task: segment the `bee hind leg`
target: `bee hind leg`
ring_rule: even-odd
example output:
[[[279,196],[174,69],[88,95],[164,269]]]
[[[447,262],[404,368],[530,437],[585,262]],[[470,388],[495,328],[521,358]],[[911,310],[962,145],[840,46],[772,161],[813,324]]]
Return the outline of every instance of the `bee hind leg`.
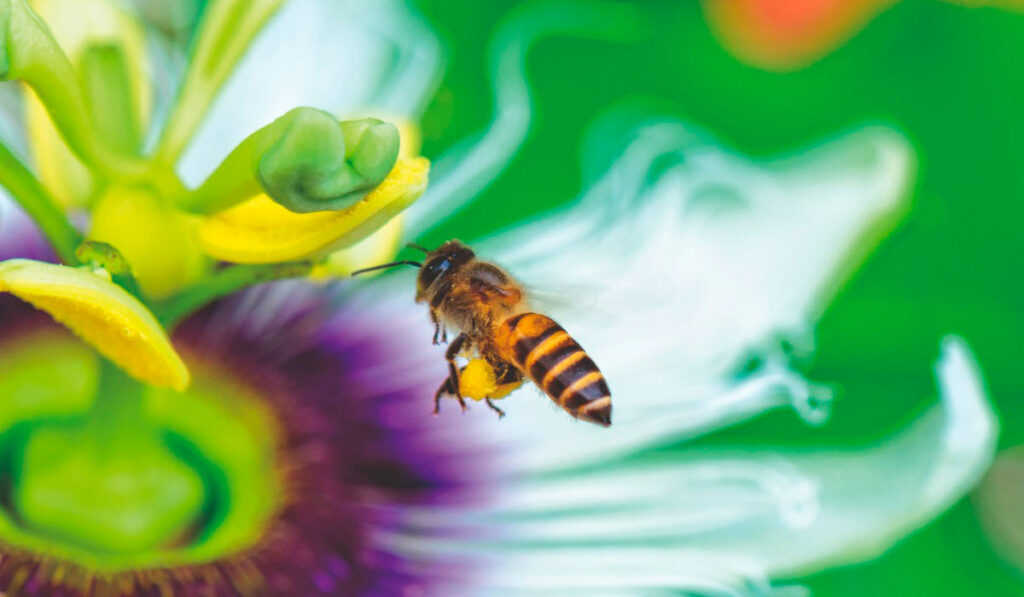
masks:
[[[440,402],[442,397],[446,395],[454,395],[454,390],[450,376],[440,385],[435,393],[433,414],[438,415],[440,411]]]
[[[463,398],[459,395],[455,389],[453,380],[450,376],[440,386],[435,393],[433,414],[438,416],[440,409],[440,402],[442,397],[446,395],[455,397],[458,401],[463,411],[467,410],[468,407]]]
[[[443,395],[452,395],[457,399],[463,412],[467,410],[467,406],[459,388],[459,371],[456,365],[455,360],[469,338],[466,334],[460,334],[449,346],[446,352],[445,357],[449,367],[449,376],[441,385],[435,394],[435,401],[434,414],[439,414],[440,400]]]
[[[505,416],[505,412],[494,404],[490,398],[486,398],[486,402],[490,409],[496,412],[500,420]]]

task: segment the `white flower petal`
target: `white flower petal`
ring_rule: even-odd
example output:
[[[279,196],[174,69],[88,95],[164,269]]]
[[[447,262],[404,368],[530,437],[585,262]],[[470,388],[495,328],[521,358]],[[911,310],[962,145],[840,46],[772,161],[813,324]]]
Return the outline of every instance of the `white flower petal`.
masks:
[[[811,424],[825,420],[831,392],[808,383],[790,369],[781,340],[795,338],[802,343],[843,276],[904,208],[904,193],[914,168],[910,147],[900,135],[883,128],[864,129],[801,154],[762,165],[723,150],[679,123],[661,121],[640,128],[623,155],[575,206],[475,246],[483,258],[493,258],[530,286],[561,288],[560,303],[539,308],[559,321],[589,351],[603,371],[613,392],[613,430],[570,421],[531,385],[502,402],[510,416],[500,421],[484,415],[480,422],[492,444],[513,454],[503,472],[567,469],[656,444],[690,438],[755,416],[769,409],[790,405]],[[412,292],[409,276],[398,276],[395,285],[380,281],[372,300],[395,300],[397,311]],[[752,355],[761,357],[764,365],[743,378],[736,374],[742,363]],[[422,314],[425,338],[431,333]]]
[[[683,438],[758,414],[768,408],[793,402],[799,413],[817,423],[830,396],[789,371],[782,339],[797,338],[801,344],[844,275],[901,210],[913,163],[908,145],[899,135],[882,128],[865,129],[790,158],[762,165],[715,147],[676,122],[664,122],[644,127],[621,158],[580,202],[559,213],[477,245],[478,254],[496,260],[529,285],[566,289],[559,304],[542,307],[579,340],[603,370],[613,393],[613,432],[583,424],[572,425],[535,391],[521,391],[505,402],[510,416],[493,424],[495,441],[515,445],[518,462],[525,469],[566,467],[653,442]],[[735,372],[750,355],[760,355],[766,364],[747,378],[738,379]]]
[[[416,120],[434,91],[440,76],[441,59],[438,40],[399,0],[293,0],[285,4],[256,39],[222,91],[179,165],[179,171],[186,183],[194,186],[203,180],[232,148],[249,134],[298,106],[312,106],[338,115],[355,114],[371,110],[378,114],[393,112],[396,117]]]
[[[506,485],[487,506],[443,506],[411,508],[404,514],[408,524],[401,534],[377,537],[385,546],[416,559],[441,557],[472,558],[483,567],[478,579],[479,595],[655,594],[672,589],[728,596],[791,591],[772,587],[767,579],[800,575],[827,566],[851,563],[874,557],[954,503],[979,479],[993,457],[997,428],[975,364],[963,340],[946,339],[936,371],[942,403],[889,441],[861,450],[787,452],[702,450],[635,463],[608,463],[571,476],[525,477]],[[453,534],[457,539],[434,539],[439,532]]]
[[[806,336],[845,274],[901,211],[913,164],[906,141],[886,129],[866,129],[791,158],[761,166],[713,147],[675,122],[644,127],[622,158],[580,203],[559,214],[477,246],[529,282],[574,289],[550,310],[586,347],[605,371],[616,399],[612,429],[571,422],[546,399],[523,391],[504,403],[510,415],[500,422],[482,408],[473,413],[481,436],[465,439],[466,450],[494,450],[509,457],[484,474],[502,488],[485,503],[402,508],[398,514],[405,523],[401,531],[376,537],[382,548],[408,557],[411,567],[449,559],[480,570],[476,595],[667,595],[679,590],[718,595],[803,595],[803,588],[774,586],[771,580],[874,557],[948,507],[975,483],[991,459],[997,430],[975,366],[962,340],[948,339],[936,370],[943,404],[890,441],[861,450],[755,451],[716,449],[672,450],[638,456],[638,452],[726,426],[790,401],[812,420],[823,395],[789,368],[781,341],[788,335]],[[384,281],[355,300],[388,301],[409,325],[430,326],[408,303],[409,275],[394,277],[406,290]],[[765,364],[746,377],[735,374],[739,363],[760,352]]]
[[[965,342],[961,338],[949,337],[944,342],[936,373],[942,404],[919,418],[909,429],[871,449],[857,452],[795,455],[790,460],[818,486],[822,512],[814,524],[796,536],[781,550],[773,550],[767,545],[759,546],[760,556],[776,573],[797,574],[824,567],[866,560],[878,555],[897,541],[923,525],[950,506],[979,481],[994,457],[998,432],[998,422],[988,400],[978,367]]]
[[[530,285],[570,287],[576,295],[565,297],[565,317],[573,317],[597,338],[616,338],[621,343],[626,328],[643,339],[670,328],[682,338],[660,336],[675,349],[671,358],[684,367],[717,376],[752,348],[788,333],[804,334],[830,298],[844,272],[856,266],[856,250],[872,248],[880,226],[900,213],[912,172],[912,154],[904,138],[884,128],[865,129],[790,158],[761,166],[699,139],[678,123],[662,123],[643,128],[618,164],[577,204],[557,216],[546,216],[535,225],[519,228],[479,246],[479,254],[493,255]],[[664,352],[665,344],[642,343],[637,361],[649,362],[646,357]],[[654,181],[649,181],[655,167],[664,168]]]

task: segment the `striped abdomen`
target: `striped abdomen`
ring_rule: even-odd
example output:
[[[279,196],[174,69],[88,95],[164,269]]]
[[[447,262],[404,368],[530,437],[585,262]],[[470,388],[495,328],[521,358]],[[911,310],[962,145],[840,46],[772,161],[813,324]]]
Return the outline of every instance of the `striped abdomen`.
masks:
[[[561,407],[575,417],[606,426],[611,425],[611,401],[609,388],[600,370],[579,344],[558,324],[546,316],[534,313],[526,313],[511,317],[502,324],[498,339],[502,352],[502,357],[516,366]]]

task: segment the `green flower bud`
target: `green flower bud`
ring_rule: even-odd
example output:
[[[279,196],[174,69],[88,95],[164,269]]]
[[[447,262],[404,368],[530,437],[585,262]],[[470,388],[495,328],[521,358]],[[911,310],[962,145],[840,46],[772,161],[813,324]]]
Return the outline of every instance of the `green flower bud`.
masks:
[[[385,179],[396,163],[399,151],[399,133],[395,125],[371,118],[340,122],[327,112],[305,107],[294,109],[251,135],[236,147],[200,187],[179,201],[180,207],[198,213],[215,213],[265,192],[273,201],[293,212],[304,213],[341,210],[350,207],[362,199]]]
[[[276,135],[268,135],[267,146],[258,162],[256,174],[262,187],[271,198],[291,211],[302,213],[343,209],[362,199],[385,178],[398,160],[399,136],[396,126],[376,119],[364,119],[340,123],[328,113],[308,108],[294,109],[270,126],[267,131],[281,123]]]

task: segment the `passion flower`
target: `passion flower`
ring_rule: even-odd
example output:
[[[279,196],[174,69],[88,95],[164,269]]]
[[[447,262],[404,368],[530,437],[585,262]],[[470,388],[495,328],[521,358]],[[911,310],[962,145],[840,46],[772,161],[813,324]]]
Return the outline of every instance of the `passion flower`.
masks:
[[[677,121],[622,122],[628,135],[602,135],[599,146],[617,150],[587,168],[598,175],[573,205],[474,245],[531,285],[570,288],[549,312],[572,329],[603,369],[616,395],[616,423],[611,432],[574,423],[528,389],[508,395],[502,422],[483,409],[434,418],[432,394],[446,370],[407,273],[359,283],[316,285],[306,277],[328,278],[393,256],[402,242],[444,220],[499,173],[531,124],[523,58],[532,41],[554,31],[582,29],[620,39],[636,24],[626,7],[555,6],[522,13],[499,32],[492,61],[498,113],[485,132],[438,158],[432,186],[412,127],[432,89],[438,42],[403,6],[378,2],[355,20],[338,18],[339,3],[220,0],[205,10],[174,102],[147,78],[143,26],[108,0],[1,0],[2,74],[26,83],[26,138],[0,149],[0,181],[20,210],[5,203],[0,224],[0,489],[0,590],[13,596],[546,595],[656,592],[767,593],[784,578],[873,556],[944,509],[972,485],[991,458],[996,430],[976,366],[963,339],[943,340],[935,369],[941,404],[884,445],[845,452],[698,448],[690,440],[782,408],[819,427],[828,417],[830,390],[803,378],[791,364],[792,352],[810,349],[813,325],[843,276],[901,214],[914,163],[908,143],[896,132],[873,127],[822,143],[795,157],[756,162]],[[370,102],[352,99],[371,81],[384,81]],[[166,121],[153,117],[156,99],[172,104]],[[376,115],[357,112],[355,103],[374,104]],[[329,54],[333,79],[318,69]]]

